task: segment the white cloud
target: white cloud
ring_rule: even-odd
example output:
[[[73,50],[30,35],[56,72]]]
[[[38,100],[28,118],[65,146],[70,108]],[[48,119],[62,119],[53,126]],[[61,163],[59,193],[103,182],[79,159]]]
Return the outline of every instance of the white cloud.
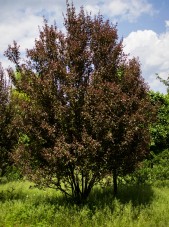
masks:
[[[142,31],[138,31],[130,33],[129,36],[124,39],[124,49],[126,53],[130,53],[131,56],[135,56],[135,57],[139,56],[140,61],[142,65],[142,69],[143,75],[148,83],[150,84],[150,86],[153,90],[157,90],[162,92],[166,92],[166,88],[161,84],[159,80],[156,79],[156,73],[157,73],[162,77],[166,79],[169,73],[169,32],[164,33],[159,35],[154,32],[155,31],[149,30],[146,30]]]
[[[153,15],[156,11],[154,10],[152,5],[145,0],[105,0],[103,4],[94,5],[91,0],[91,4],[86,6],[87,10],[90,9],[92,10],[90,11],[95,13],[99,11],[99,9],[100,9],[102,13],[109,16],[110,18],[115,17],[116,17],[127,20],[130,22],[134,22],[135,21],[143,14]]]
[[[100,7],[97,5],[92,5],[88,4],[85,6],[85,10],[88,12],[92,13],[93,15],[98,14],[99,11],[100,13]]]
[[[30,14],[26,17],[20,19],[19,24],[17,20],[14,20],[7,24],[0,24],[0,31],[2,35],[0,37],[0,50],[5,49],[7,46],[7,44],[10,44],[14,39],[18,41],[21,45],[27,40],[30,39],[31,41],[34,36],[34,38],[37,36],[38,32],[38,24],[42,24],[42,18]],[[33,44],[32,41],[25,47],[29,47]]]
[[[118,19],[126,20],[130,22],[133,22],[137,20],[141,15],[145,14],[152,15],[157,12],[153,7],[153,5],[146,0],[106,0],[102,1],[96,0],[86,0],[85,3],[81,0],[74,0],[75,5],[80,4],[84,5],[84,8],[88,11],[95,14],[99,12],[99,11],[103,14],[107,16],[112,19],[118,17]]]
[[[165,23],[167,29],[169,26],[169,20],[166,20]]]

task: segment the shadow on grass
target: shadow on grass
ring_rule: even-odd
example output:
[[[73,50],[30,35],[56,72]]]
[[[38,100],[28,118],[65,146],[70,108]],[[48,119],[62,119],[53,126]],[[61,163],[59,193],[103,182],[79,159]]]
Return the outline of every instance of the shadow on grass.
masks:
[[[87,203],[91,210],[92,209],[102,209],[105,207],[109,207],[110,209],[114,209],[114,204],[115,199],[119,201],[120,203],[124,205],[130,202],[133,206],[147,205],[151,203],[153,199],[154,193],[151,186],[149,185],[121,185],[123,186],[119,186],[119,190],[116,199],[113,194],[113,189],[112,187],[108,187],[103,189],[99,188],[100,187],[94,189],[91,194]]]
[[[133,206],[147,205],[151,203],[153,199],[154,196],[154,192],[151,186],[147,184],[140,185],[136,184],[137,185],[129,185],[123,186],[121,187],[117,196],[117,198],[121,203],[125,204],[129,202],[131,202]]]
[[[47,190],[41,190],[37,191],[34,187],[29,189],[25,191],[25,190],[21,188],[9,187],[8,189],[0,191],[0,199],[2,202],[9,201],[19,200],[24,202],[28,201],[34,205],[37,206],[41,204],[50,205],[57,207],[74,207],[75,204],[73,200],[67,198],[63,195],[55,191],[51,193]],[[119,190],[118,194],[116,198],[121,204],[126,204],[131,202],[133,206],[147,205],[151,203],[154,194],[151,186],[147,185],[123,185],[119,186]],[[82,208],[86,205],[91,211],[95,212],[95,210],[101,210],[107,207],[113,211],[115,204],[115,199],[113,195],[113,188],[111,187],[101,188],[100,186],[96,186],[92,191],[87,201],[79,206],[77,207]]]

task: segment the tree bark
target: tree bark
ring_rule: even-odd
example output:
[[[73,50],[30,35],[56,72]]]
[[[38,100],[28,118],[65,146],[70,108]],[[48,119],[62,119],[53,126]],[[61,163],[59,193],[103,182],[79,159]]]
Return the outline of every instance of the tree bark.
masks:
[[[117,192],[117,172],[115,168],[113,171],[113,189],[114,195],[116,198]]]

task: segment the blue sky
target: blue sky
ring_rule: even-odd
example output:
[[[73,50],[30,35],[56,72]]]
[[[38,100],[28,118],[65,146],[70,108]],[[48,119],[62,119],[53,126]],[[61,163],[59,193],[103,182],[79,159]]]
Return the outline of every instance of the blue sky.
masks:
[[[165,21],[169,20],[169,1],[165,0],[149,0],[147,1],[143,1],[150,4],[152,8],[151,7],[150,13],[142,13],[136,20],[131,22],[131,24],[128,20],[122,21],[120,19],[119,26],[119,34],[126,37],[131,31],[144,30],[152,30],[159,34],[165,32],[166,30]]]
[[[74,4],[78,11],[83,4],[85,10],[92,12],[92,14],[97,14],[98,10],[106,19],[110,19],[111,22],[118,24],[118,32],[119,38],[123,37],[124,41],[124,50],[127,54],[130,53],[130,57],[134,56],[139,58],[141,64],[142,74],[152,90],[159,91],[165,93],[166,89],[164,85],[159,82],[156,78],[156,72],[162,77],[166,79],[169,74],[169,0],[85,0],[74,0]],[[4,0],[0,0],[0,61],[5,68],[11,64],[3,56],[4,51],[7,49],[8,44],[11,44],[15,39],[20,44],[22,53],[24,53],[25,49],[33,47],[35,38],[38,38],[38,26],[43,25],[43,14],[47,17],[50,24],[55,20],[59,28],[63,30],[63,18],[62,13],[66,13],[66,0]]]

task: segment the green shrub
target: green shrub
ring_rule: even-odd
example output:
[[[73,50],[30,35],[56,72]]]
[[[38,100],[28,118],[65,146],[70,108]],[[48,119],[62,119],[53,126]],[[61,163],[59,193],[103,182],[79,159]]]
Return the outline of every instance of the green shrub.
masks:
[[[133,174],[127,175],[126,177],[122,178],[120,182],[123,184],[149,184],[154,185],[169,181],[169,164],[168,166],[169,160],[169,150],[165,150],[156,155],[152,153],[152,157],[154,157],[150,160],[145,160],[142,164],[140,168],[136,170]]]

